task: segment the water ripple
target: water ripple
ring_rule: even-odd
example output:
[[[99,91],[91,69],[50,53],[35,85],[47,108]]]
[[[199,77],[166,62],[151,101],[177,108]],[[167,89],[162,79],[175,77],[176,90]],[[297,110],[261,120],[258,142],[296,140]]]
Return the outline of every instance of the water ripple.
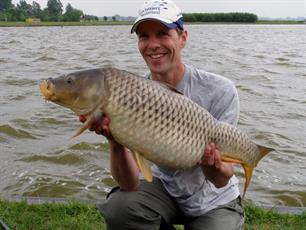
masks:
[[[58,164],[70,164],[68,165],[76,164],[80,164],[85,163],[85,160],[81,157],[73,153],[70,153],[70,154],[52,155],[36,155],[25,157],[19,160],[26,162],[32,162],[41,161]]]
[[[4,125],[0,125],[0,134],[4,134],[13,138],[24,139],[35,139],[37,138],[30,133],[22,129],[17,128],[11,125],[5,124]]]

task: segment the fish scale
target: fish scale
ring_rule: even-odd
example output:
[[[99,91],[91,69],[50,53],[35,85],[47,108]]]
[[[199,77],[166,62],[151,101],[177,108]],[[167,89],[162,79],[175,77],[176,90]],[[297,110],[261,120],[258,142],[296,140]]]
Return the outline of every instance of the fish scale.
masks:
[[[203,113],[201,108],[182,95],[171,93],[169,98],[169,90],[157,83],[152,84],[152,81],[144,79],[126,77],[119,80],[114,80],[115,75],[111,75],[109,80],[110,92],[113,92],[113,88],[118,90],[122,93],[111,93],[109,101],[109,105],[113,105],[115,101],[119,104],[115,107],[111,106],[104,109],[104,111],[112,120],[110,128],[115,138],[129,148],[136,149],[140,152],[147,158],[165,167],[184,169],[192,167],[201,159],[205,145],[211,138],[212,124],[216,122],[214,118],[207,112]],[[129,107],[130,103],[142,108],[141,112],[135,115]],[[149,100],[138,101],[134,98],[144,98],[144,94],[156,102],[150,106]],[[204,130],[204,135],[197,135],[201,127],[208,127]],[[122,108],[123,113],[117,114],[117,107]],[[131,137],[131,128],[138,138]],[[196,116],[188,116],[189,111],[193,111]],[[161,144],[157,141],[160,139],[168,140]],[[155,124],[156,128],[152,128],[151,124]],[[201,120],[206,122],[206,124],[201,124]],[[138,127],[139,121],[144,121]],[[191,131],[189,124],[193,124]],[[128,134],[131,138],[126,138]],[[108,81],[107,76],[104,80]],[[165,154],[168,158],[164,159]],[[175,159],[175,165],[172,165]],[[172,122],[172,126],[168,124]]]
[[[260,159],[273,149],[257,145],[244,133],[232,125],[217,121],[210,113],[188,98],[169,87],[159,82],[139,77],[129,72],[113,68],[101,68],[76,72],[53,79],[44,80],[40,85],[40,89],[45,98],[73,110],[78,115],[86,115],[87,121],[78,131],[77,135],[87,129],[95,120],[96,114],[106,114],[111,121],[109,126],[112,134],[116,141],[149,160],[160,166],[175,169],[182,170],[194,167],[202,157],[206,143],[215,142],[221,153],[221,160],[241,164],[245,171],[246,181],[243,189],[244,193],[250,181],[253,171]],[[142,162],[140,158],[135,158],[140,167]]]

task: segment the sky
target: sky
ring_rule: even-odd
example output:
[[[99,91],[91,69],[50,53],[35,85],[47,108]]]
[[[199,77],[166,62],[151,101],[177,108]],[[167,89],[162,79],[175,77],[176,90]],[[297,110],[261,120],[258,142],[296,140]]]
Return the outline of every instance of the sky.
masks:
[[[200,13],[229,12],[244,12],[253,13],[260,17],[281,18],[285,18],[289,17],[293,18],[300,17],[306,17],[306,0],[175,0],[176,4],[180,7],[183,13],[191,13],[195,12]],[[123,16],[137,16],[137,12],[139,7],[145,0],[61,0],[64,9],[69,2],[74,8],[81,9],[84,13],[101,17],[106,16],[112,16],[116,14]],[[41,8],[45,8],[46,6],[47,0],[34,0],[40,4]],[[13,0],[12,2],[16,5],[21,0]],[[27,4],[32,4],[32,0],[26,0]]]

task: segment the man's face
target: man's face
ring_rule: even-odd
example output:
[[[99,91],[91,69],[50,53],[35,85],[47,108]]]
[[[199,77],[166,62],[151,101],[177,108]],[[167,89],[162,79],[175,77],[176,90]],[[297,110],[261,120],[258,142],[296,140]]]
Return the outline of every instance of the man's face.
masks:
[[[145,21],[140,23],[137,29],[138,41],[138,47],[140,52],[152,73],[159,74],[163,74],[175,70],[176,66],[181,63],[181,55],[180,53],[181,49],[185,47],[187,34],[184,30],[180,36],[175,29],[169,29],[162,24],[156,21]]]

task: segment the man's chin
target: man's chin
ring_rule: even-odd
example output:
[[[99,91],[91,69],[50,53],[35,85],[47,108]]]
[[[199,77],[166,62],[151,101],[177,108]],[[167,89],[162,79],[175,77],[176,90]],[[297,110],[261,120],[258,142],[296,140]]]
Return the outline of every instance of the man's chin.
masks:
[[[161,74],[166,72],[165,70],[166,68],[164,66],[160,65],[155,65],[149,64],[148,66],[150,70],[152,73]]]

